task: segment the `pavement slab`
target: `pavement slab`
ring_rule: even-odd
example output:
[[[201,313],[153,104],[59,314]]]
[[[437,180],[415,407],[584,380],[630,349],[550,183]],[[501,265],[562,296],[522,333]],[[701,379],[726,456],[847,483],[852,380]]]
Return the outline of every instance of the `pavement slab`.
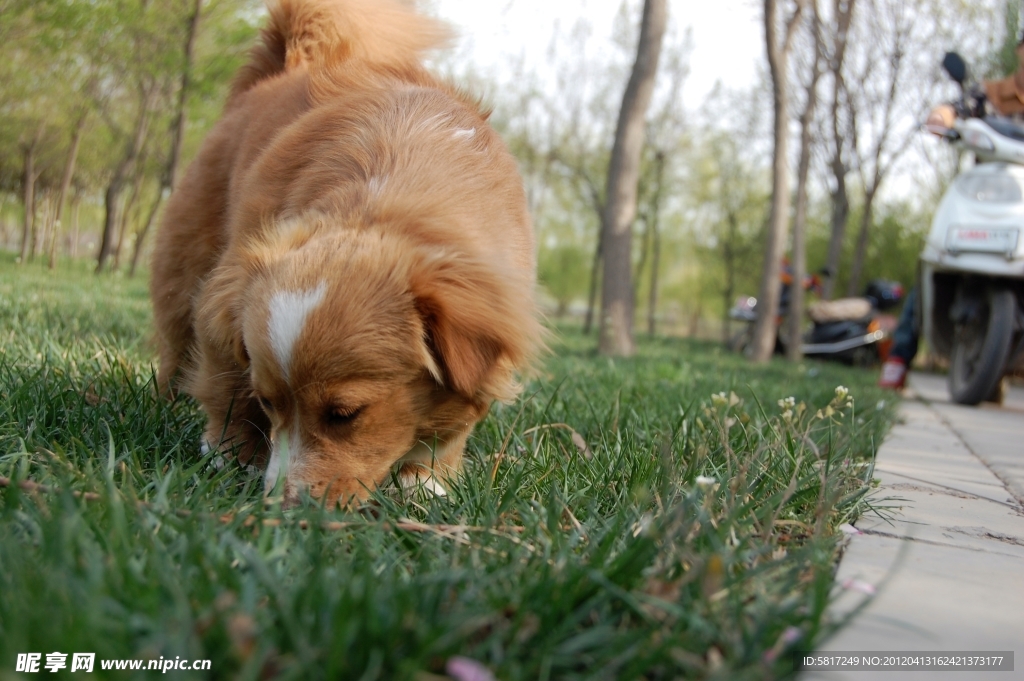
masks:
[[[898,680],[1024,679],[1024,407],[1024,390],[1013,389],[1003,407],[991,405],[973,409],[949,403],[943,376],[911,375],[911,387],[918,398],[901,404],[901,421],[879,449],[875,476],[881,481],[876,499],[889,510],[885,518],[869,515],[856,522],[861,534],[851,536],[840,562],[836,582],[843,590],[828,612],[833,621],[850,620],[817,652],[904,651],[1015,651],[1014,671],[996,672],[910,671],[818,671],[801,673],[800,681],[862,681],[870,679]]]
[[[931,407],[961,439],[967,447],[999,477],[1020,504],[1024,504],[1024,441],[1021,437],[1021,425],[1024,421],[1024,412],[1006,408],[1001,410],[989,405],[972,411],[958,405],[934,402]]]

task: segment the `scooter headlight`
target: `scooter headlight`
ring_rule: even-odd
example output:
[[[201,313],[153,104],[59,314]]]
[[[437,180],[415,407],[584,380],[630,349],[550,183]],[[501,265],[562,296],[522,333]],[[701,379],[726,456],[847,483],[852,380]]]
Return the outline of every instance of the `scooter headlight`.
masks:
[[[957,187],[961,194],[974,201],[987,202],[1013,203],[1022,201],[1022,193],[1020,185],[1012,176],[1005,174],[968,174],[960,177],[956,182]]]

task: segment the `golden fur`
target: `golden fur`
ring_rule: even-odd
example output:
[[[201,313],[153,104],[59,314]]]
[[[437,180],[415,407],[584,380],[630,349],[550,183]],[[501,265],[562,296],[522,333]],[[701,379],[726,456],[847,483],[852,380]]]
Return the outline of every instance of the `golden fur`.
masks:
[[[489,125],[478,104],[423,70],[419,55],[447,38],[446,28],[393,0],[281,0],[270,7],[270,21],[249,62],[237,75],[226,109],[171,198],[157,238],[151,286],[160,358],[159,383],[165,392],[181,387],[200,401],[208,417],[207,442],[280,474],[289,501],[303,489],[330,501],[362,498],[397,466],[404,477],[425,479],[458,471],[466,438],[494,400],[511,400],[518,390],[514,372],[530,363],[541,334],[534,300],[535,268],[533,234],[515,161]],[[293,307],[296,299],[312,306],[306,317]],[[275,316],[302,322],[290,327]]]

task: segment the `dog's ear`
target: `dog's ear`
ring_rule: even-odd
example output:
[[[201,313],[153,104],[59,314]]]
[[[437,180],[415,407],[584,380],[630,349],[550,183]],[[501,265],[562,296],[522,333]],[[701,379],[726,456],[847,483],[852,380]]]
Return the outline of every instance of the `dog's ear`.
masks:
[[[272,265],[279,250],[277,242],[257,239],[243,246],[232,260],[219,266],[207,280],[200,295],[200,301],[196,313],[196,328],[202,342],[209,343],[221,358],[232,358],[242,372],[249,368],[250,360],[244,341],[242,318],[246,293],[257,278],[265,274]],[[271,232],[276,238],[289,240],[289,244],[302,245],[308,238],[308,230],[299,229],[303,225],[296,221],[280,222],[282,227]]]
[[[531,359],[541,332],[534,311],[532,285],[517,280],[513,274],[494,270],[466,256],[433,253],[424,255],[411,269],[411,289],[425,329],[427,343],[448,388],[470,399],[489,402],[494,399],[511,400],[518,391],[513,372],[515,368],[523,368]]]
[[[210,345],[219,356],[232,358],[242,371],[248,369],[249,357],[244,344],[241,325],[241,314],[242,298],[249,280],[248,274],[244,268],[224,266],[218,268],[206,282],[201,295],[201,301],[196,313],[196,327],[202,341]]]

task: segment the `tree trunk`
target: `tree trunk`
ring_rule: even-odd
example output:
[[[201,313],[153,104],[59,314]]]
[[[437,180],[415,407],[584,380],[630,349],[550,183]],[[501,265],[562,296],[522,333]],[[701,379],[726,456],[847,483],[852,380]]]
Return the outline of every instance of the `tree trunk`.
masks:
[[[35,184],[37,175],[35,169],[35,153],[42,134],[38,132],[34,139],[24,150],[24,164],[22,181],[23,189],[24,217],[20,250],[20,262],[24,264],[28,261],[34,229],[35,197]]]
[[[658,151],[655,156],[656,172],[655,178],[656,184],[651,210],[649,228],[651,232],[651,266],[650,283],[648,295],[648,336],[654,337],[656,329],[656,316],[658,284],[660,253],[660,235],[659,228],[660,206],[663,189],[663,183],[665,156],[662,151]]]
[[[116,231],[119,224],[119,201],[125,181],[132,172],[144,145],[148,126],[150,109],[157,90],[157,86],[152,85],[142,87],[142,97],[140,102],[139,113],[134,134],[126,148],[125,154],[116,168],[105,195],[105,219],[97,259],[96,274],[102,272],[115,244]]]
[[[854,256],[851,266],[850,276],[847,285],[846,295],[851,297],[857,296],[860,289],[870,230],[873,219],[873,201],[876,194],[877,184],[868,188],[865,192],[865,201],[861,218],[859,232]]]
[[[793,277],[789,311],[786,356],[791,361],[799,361],[802,357],[803,315],[805,300],[804,282],[806,275],[806,223],[808,196],[807,188],[812,142],[812,127],[817,104],[817,86],[821,73],[820,66],[822,58],[817,0],[811,0],[812,16],[811,29],[814,33],[815,49],[810,81],[807,87],[805,104],[800,118],[801,134],[795,211],[794,215],[791,264]]]
[[[889,66],[889,80],[885,98],[880,107],[876,102],[864,102],[865,108],[882,109],[881,123],[868,126],[876,137],[874,148],[870,155],[861,156],[858,160],[858,169],[864,191],[864,203],[859,232],[849,279],[847,283],[847,295],[856,296],[861,287],[870,232],[873,221],[873,203],[881,184],[899,156],[905,151],[916,133],[908,132],[899,143],[890,146],[898,94],[903,90],[899,76],[905,72],[902,68],[906,63],[904,56],[907,50],[906,37],[911,34],[912,26],[902,25],[892,34],[893,42],[890,53],[881,61]],[[857,120],[858,107],[851,102],[850,109],[853,149],[858,150],[857,138],[858,128]],[[888,150],[888,159],[884,158]]]
[[[856,0],[833,0],[833,14],[832,21],[835,29],[832,58],[828,61],[832,79],[831,125],[832,129],[833,152],[830,167],[836,185],[831,192],[832,206],[830,226],[830,238],[827,257],[828,275],[823,284],[822,298],[828,300],[833,297],[838,277],[845,237],[846,225],[849,213],[849,202],[846,183],[847,166],[843,159],[843,149],[844,137],[840,131],[840,100],[844,86],[843,68],[848,38]]]
[[[69,249],[69,258],[73,259],[77,257],[78,253],[79,231],[79,214],[81,195],[80,191],[75,191],[72,196],[71,203],[71,229]]]
[[[49,222],[47,245],[46,249],[48,269],[54,269],[56,261],[56,252],[60,229],[61,224],[58,215],[60,211],[60,207],[54,199],[50,199],[53,204],[52,209],[52,218]]]
[[[73,176],[81,139],[87,116],[87,110],[83,110],[76,122],[69,151],[64,170],[57,200],[56,214],[54,224],[54,236],[51,246],[48,265],[49,269],[54,269],[56,257],[56,233],[60,231],[61,222],[64,204]]]
[[[841,263],[846,231],[846,225],[849,214],[849,200],[845,180],[846,168],[838,149],[834,152],[831,167],[836,185],[831,193],[832,207],[830,225],[830,237],[826,264],[828,273],[823,285],[822,297],[827,300],[833,297]]]
[[[142,229],[138,234],[135,243],[129,273],[129,277],[135,277],[143,249],[144,239],[149,232],[153,224],[166,192],[162,189],[158,193],[151,207],[146,220]]]
[[[588,297],[588,304],[584,322],[583,333],[588,334],[591,332],[593,324],[593,315],[595,310],[597,289],[601,273],[603,242],[603,232],[599,230],[598,237],[598,242],[596,246],[591,269],[590,287]]]
[[[194,64],[194,48],[199,26],[203,0],[195,0],[192,12],[189,16],[184,53],[182,76],[178,96],[177,108],[174,121],[171,126],[172,138],[168,163],[163,173],[157,195],[142,229],[138,232],[135,243],[128,277],[135,277],[145,241],[164,198],[176,186],[176,177],[182,151],[187,121],[187,101],[190,89],[191,75]]]
[[[641,153],[644,141],[645,115],[653,92],[663,36],[667,22],[667,0],[645,0],[636,60],[624,94],[617,125],[608,174],[606,209],[602,221],[604,247],[599,352],[608,356],[629,356],[635,353],[633,334],[633,316],[634,304],[631,281],[632,224],[635,217]]]
[[[790,206],[788,166],[788,59],[795,28],[804,5],[798,0],[793,16],[787,21],[784,39],[779,43],[776,0],[764,0],[764,15],[767,53],[772,81],[774,106],[774,145],[772,169],[772,199],[757,309],[758,313],[752,341],[751,361],[764,363],[773,355],[777,333],[777,321],[780,293],[780,262],[786,240]]]
[[[119,212],[120,196],[123,183],[122,170],[119,166],[107,187],[104,198],[105,218],[95,271],[98,275],[102,271],[111,252],[111,246],[116,228],[119,223]]]
[[[702,302],[698,298],[698,302],[691,315],[689,325],[687,332],[687,337],[694,338],[699,337],[700,321],[702,317]]]
[[[652,261],[651,266],[650,285],[648,305],[648,336],[654,337],[656,330],[656,316],[659,273],[660,250],[661,244],[659,228],[656,219],[653,225]]]
[[[140,167],[133,181],[131,191],[121,210],[121,216],[116,243],[113,254],[112,271],[120,270],[121,256],[123,251],[124,241],[129,231],[129,227],[133,220],[133,214],[137,209],[138,202],[142,189],[142,185],[145,178],[143,171]]]
[[[9,239],[7,221],[3,218],[7,197],[7,192],[0,192],[0,245],[6,248],[9,244]]]
[[[35,207],[33,209],[34,216],[30,250],[29,257],[30,262],[34,261],[35,255],[41,251],[41,246],[45,243],[45,239],[47,232],[47,228],[52,215],[52,200],[48,195],[43,197],[42,208],[42,213],[41,217]],[[34,203],[38,203],[39,198],[38,191],[34,197]]]
[[[734,299],[736,274],[734,246],[736,242],[738,229],[738,216],[731,210],[727,210],[726,219],[728,227],[728,238],[723,247],[722,254],[726,277],[726,283],[724,291],[723,322],[723,342],[728,344],[731,340],[729,311]]]
[[[638,296],[650,251],[651,231],[650,219],[646,212],[642,215],[638,215],[638,220],[644,224],[644,229],[642,234],[639,239],[641,251],[634,270],[635,278],[632,284],[632,299],[636,300]]]
[[[161,188],[166,187],[173,188],[176,181],[176,173],[180,160],[184,139],[187,120],[187,101],[190,89],[191,76],[194,65],[194,48],[199,26],[203,0],[194,0],[193,12],[189,15],[184,54],[182,74],[175,117],[172,127],[172,135],[171,152],[164,176],[161,182]]]
[[[773,68],[773,77],[775,94],[774,117],[774,148],[772,168],[772,198],[757,308],[758,314],[753,336],[751,357],[753,361],[766,362],[773,354],[777,333],[777,321],[781,288],[781,260],[786,239],[790,207],[788,167],[788,107],[785,68],[777,72]]]

